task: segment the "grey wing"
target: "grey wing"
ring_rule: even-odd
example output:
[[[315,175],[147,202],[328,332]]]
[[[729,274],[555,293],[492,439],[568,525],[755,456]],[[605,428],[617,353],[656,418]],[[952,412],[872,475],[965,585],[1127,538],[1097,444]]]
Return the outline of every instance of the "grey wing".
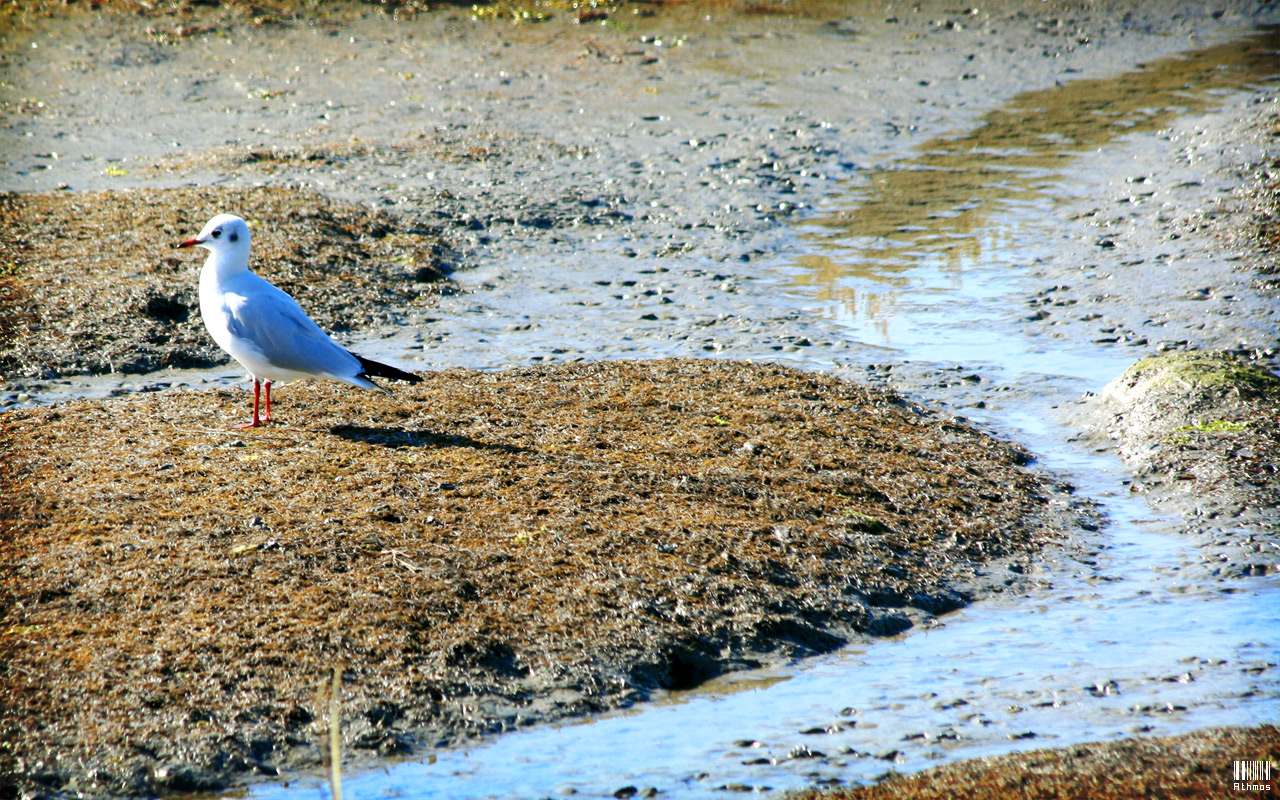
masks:
[[[353,377],[361,371],[360,363],[352,354],[331,339],[298,305],[289,295],[263,280],[249,292],[234,298],[228,297],[228,326],[230,333],[246,346],[258,351],[259,357],[277,369],[309,374]]]

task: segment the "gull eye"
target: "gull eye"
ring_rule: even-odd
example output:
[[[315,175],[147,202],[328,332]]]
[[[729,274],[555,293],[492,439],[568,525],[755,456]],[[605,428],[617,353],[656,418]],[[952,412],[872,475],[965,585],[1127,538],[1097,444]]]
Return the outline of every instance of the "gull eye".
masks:
[[[222,230],[220,228],[216,229],[212,232],[212,236],[215,238],[219,238],[222,234]]]

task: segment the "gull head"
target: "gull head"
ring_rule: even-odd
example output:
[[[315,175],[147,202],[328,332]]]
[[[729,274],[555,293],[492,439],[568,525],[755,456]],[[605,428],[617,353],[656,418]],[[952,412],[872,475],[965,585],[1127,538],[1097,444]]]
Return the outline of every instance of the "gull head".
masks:
[[[246,222],[238,216],[227,214],[219,214],[210,220],[197,236],[178,245],[181,248],[196,246],[205,248],[216,254],[243,253],[247,261],[250,242],[250,231]]]

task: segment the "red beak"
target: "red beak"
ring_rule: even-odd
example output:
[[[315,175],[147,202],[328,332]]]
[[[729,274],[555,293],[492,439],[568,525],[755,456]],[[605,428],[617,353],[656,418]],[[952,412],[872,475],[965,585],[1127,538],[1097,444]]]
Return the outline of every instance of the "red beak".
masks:
[[[193,246],[199,244],[200,240],[197,238],[192,238],[181,243],[176,246],[179,248],[184,248]]]

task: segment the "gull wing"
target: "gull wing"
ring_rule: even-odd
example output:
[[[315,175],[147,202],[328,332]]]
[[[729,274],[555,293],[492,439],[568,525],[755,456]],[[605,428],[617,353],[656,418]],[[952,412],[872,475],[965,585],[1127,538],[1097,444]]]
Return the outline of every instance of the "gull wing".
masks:
[[[264,363],[272,369],[319,377],[323,376],[354,383],[362,368],[357,358],[338,344],[315,323],[288,294],[252,273],[246,273],[247,280],[236,281],[224,294],[228,325],[235,346],[246,349],[245,355]]]

